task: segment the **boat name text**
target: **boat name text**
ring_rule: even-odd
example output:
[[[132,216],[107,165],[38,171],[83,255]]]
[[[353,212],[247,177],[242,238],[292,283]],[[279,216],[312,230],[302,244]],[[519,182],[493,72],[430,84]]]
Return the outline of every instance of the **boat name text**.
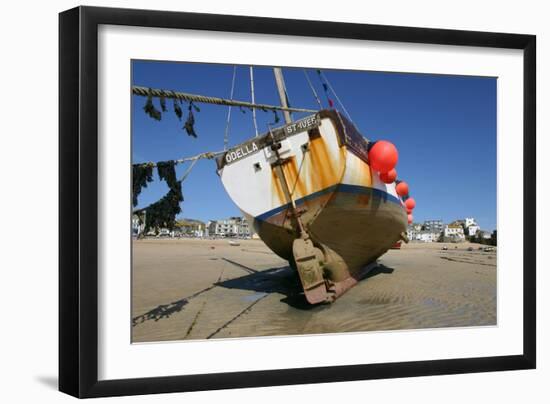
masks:
[[[319,115],[315,114],[274,130],[273,132],[276,141],[279,141],[295,134],[312,129],[319,126],[321,122]],[[260,139],[248,142],[226,152],[221,161],[225,161],[225,164],[233,163],[247,156],[256,152],[268,144],[265,139]]]
[[[320,125],[320,121],[317,114],[312,116],[308,117],[294,123],[290,124],[285,127],[285,131],[286,135],[289,135],[311,129]]]
[[[246,156],[259,150],[259,149],[255,142],[252,142],[252,143],[244,145],[243,146],[231,151],[227,152],[225,156],[226,163],[230,163],[234,161],[238,160]]]

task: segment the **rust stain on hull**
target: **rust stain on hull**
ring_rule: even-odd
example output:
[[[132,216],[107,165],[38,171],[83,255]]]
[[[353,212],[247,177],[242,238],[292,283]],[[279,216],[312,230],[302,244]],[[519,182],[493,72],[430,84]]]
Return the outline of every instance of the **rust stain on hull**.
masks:
[[[357,204],[361,206],[365,206],[369,204],[370,200],[370,196],[368,195],[361,195],[361,194],[357,196],[356,200]]]
[[[276,171],[275,171],[272,166],[271,171],[271,186],[273,191],[272,193],[273,201],[273,205],[276,205],[274,206],[285,204],[285,195],[281,184],[278,178]]]
[[[292,156],[287,160],[283,163],[282,167],[289,186],[291,192],[294,198],[300,198],[305,196],[309,193],[301,177],[304,173],[300,173],[300,169],[296,161],[296,157]]]
[[[327,188],[339,182],[343,171],[343,164],[344,160],[341,152],[339,156],[332,157],[324,140],[321,136],[310,141],[308,155],[307,153],[306,163],[308,163],[308,168],[307,172],[310,173],[310,179],[312,186],[314,192]]]
[[[289,187],[295,199],[302,198],[312,193],[320,191],[338,183],[341,179],[345,165],[345,148],[341,146],[338,155],[332,156],[323,138],[319,137],[311,140],[309,144],[309,149],[304,155],[303,160],[299,165],[295,156],[293,156],[283,162],[281,165]],[[271,177],[274,202],[280,205],[288,203],[277,175],[273,167],[271,167],[272,173]]]
[[[293,200],[298,200],[338,184],[341,180],[345,169],[346,155],[346,150],[344,146],[339,146],[336,154],[331,152],[323,136],[310,139],[307,150],[303,155],[303,159],[299,164],[296,156],[292,156],[282,162],[281,167]],[[305,199],[300,206],[305,209],[301,220],[304,224],[309,225],[330,199],[330,195],[326,195],[322,199],[314,201]],[[289,202],[274,166],[271,166],[271,181],[273,206],[287,205]],[[284,210],[283,213],[275,215],[268,220],[272,224],[281,226],[293,232],[292,224],[288,217],[288,210]]]

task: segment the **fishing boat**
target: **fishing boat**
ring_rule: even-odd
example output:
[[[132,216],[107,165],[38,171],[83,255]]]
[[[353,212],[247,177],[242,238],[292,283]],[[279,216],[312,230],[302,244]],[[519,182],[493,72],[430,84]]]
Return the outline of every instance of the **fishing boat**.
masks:
[[[336,109],[324,109],[298,120],[293,121],[290,112],[284,110],[285,124],[228,149],[217,158],[217,171],[228,194],[266,245],[276,254],[289,262],[298,273],[307,301],[312,304],[334,301],[358,282],[375,264],[377,259],[400,240],[407,241],[405,232],[409,218],[403,195],[398,194],[395,182],[383,180],[383,175],[374,169],[368,155],[373,144],[359,132],[350,119]],[[282,108],[288,107],[281,69],[274,69]]]

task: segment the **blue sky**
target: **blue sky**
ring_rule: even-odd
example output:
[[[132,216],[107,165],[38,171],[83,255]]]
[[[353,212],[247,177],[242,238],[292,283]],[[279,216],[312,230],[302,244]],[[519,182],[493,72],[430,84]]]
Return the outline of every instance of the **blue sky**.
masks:
[[[409,184],[411,194],[417,203],[414,213],[415,223],[430,219],[441,219],[446,222],[465,217],[475,217],[484,230],[496,229],[496,78],[331,70],[323,71],[362,134],[371,140],[385,139],[394,143],[399,150],[398,177]],[[184,119],[181,123],[173,112],[171,100],[167,100],[168,112],[164,113],[161,121],[155,121],[143,112],[145,97],[133,96],[132,115],[132,162],[168,160],[194,155],[202,152],[223,150],[227,107],[199,104],[201,111],[195,114],[197,139],[188,136],[182,128]],[[132,61],[132,84],[229,98],[233,66],[168,62]],[[227,195],[217,175],[214,160],[201,160],[183,184],[184,199],[181,217],[209,220],[241,214]],[[284,74],[291,106],[315,109],[317,105],[301,69],[285,68]],[[254,67],[256,103],[279,104],[272,70],[267,67]],[[232,146],[254,136],[251,111],[242,112],[233,107],[229,139]],[[250,101],[250,87],[248,66],[237,66],[234,99]],[[138,207],[143,207],[159,199],[169,189],[157,178],[140,195]],[[257,111],[259,133],[265,132],[268,124],[274,120],[273,113]],[[309,69],[309,76],[326,108],[326,99],[315,70]],[[187,165],[178,166],[178,174],[184,173]],[[308,114],[293,114],[297,118]]]

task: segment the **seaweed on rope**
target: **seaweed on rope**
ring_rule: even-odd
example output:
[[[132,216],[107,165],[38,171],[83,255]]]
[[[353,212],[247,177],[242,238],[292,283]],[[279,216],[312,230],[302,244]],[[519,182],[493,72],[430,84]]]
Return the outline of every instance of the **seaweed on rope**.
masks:
[[[162,115],[160,111],[156,109],[153,103],[153,97],[150,91],[147,96],[147,100],[145,105],[143,108],[146,114],[147,114],[152,118],[158,121],[160,121],[162,117]]]
[[[142,188],[147,186],[147,183],[152,181],[152,177],[153,167],[156,165],[159,178],[167,183],[169,190],[167,194],[157,201],[142,209],[139,209],[133,212],[139,216],[137,217],[145,216],[145,225],[144,232],[148,232],[151,229],[167,228],[171,230],[175,227],[176,217],[181,211],[180,203],[184,200],[181,181],[177,180],[175,167],[177,163],[177,161],[162,161],[155,164],[151,163],[133,165],[133,205],[137,206],[137,199]]]
[[[133,165],[132,175],[133,181],[133,190],[132,195],[134,208],[138,203],[138,198],[142,190],[142,188],[147,187],[147,184],[153,181],[153,164],[137,164]]]

